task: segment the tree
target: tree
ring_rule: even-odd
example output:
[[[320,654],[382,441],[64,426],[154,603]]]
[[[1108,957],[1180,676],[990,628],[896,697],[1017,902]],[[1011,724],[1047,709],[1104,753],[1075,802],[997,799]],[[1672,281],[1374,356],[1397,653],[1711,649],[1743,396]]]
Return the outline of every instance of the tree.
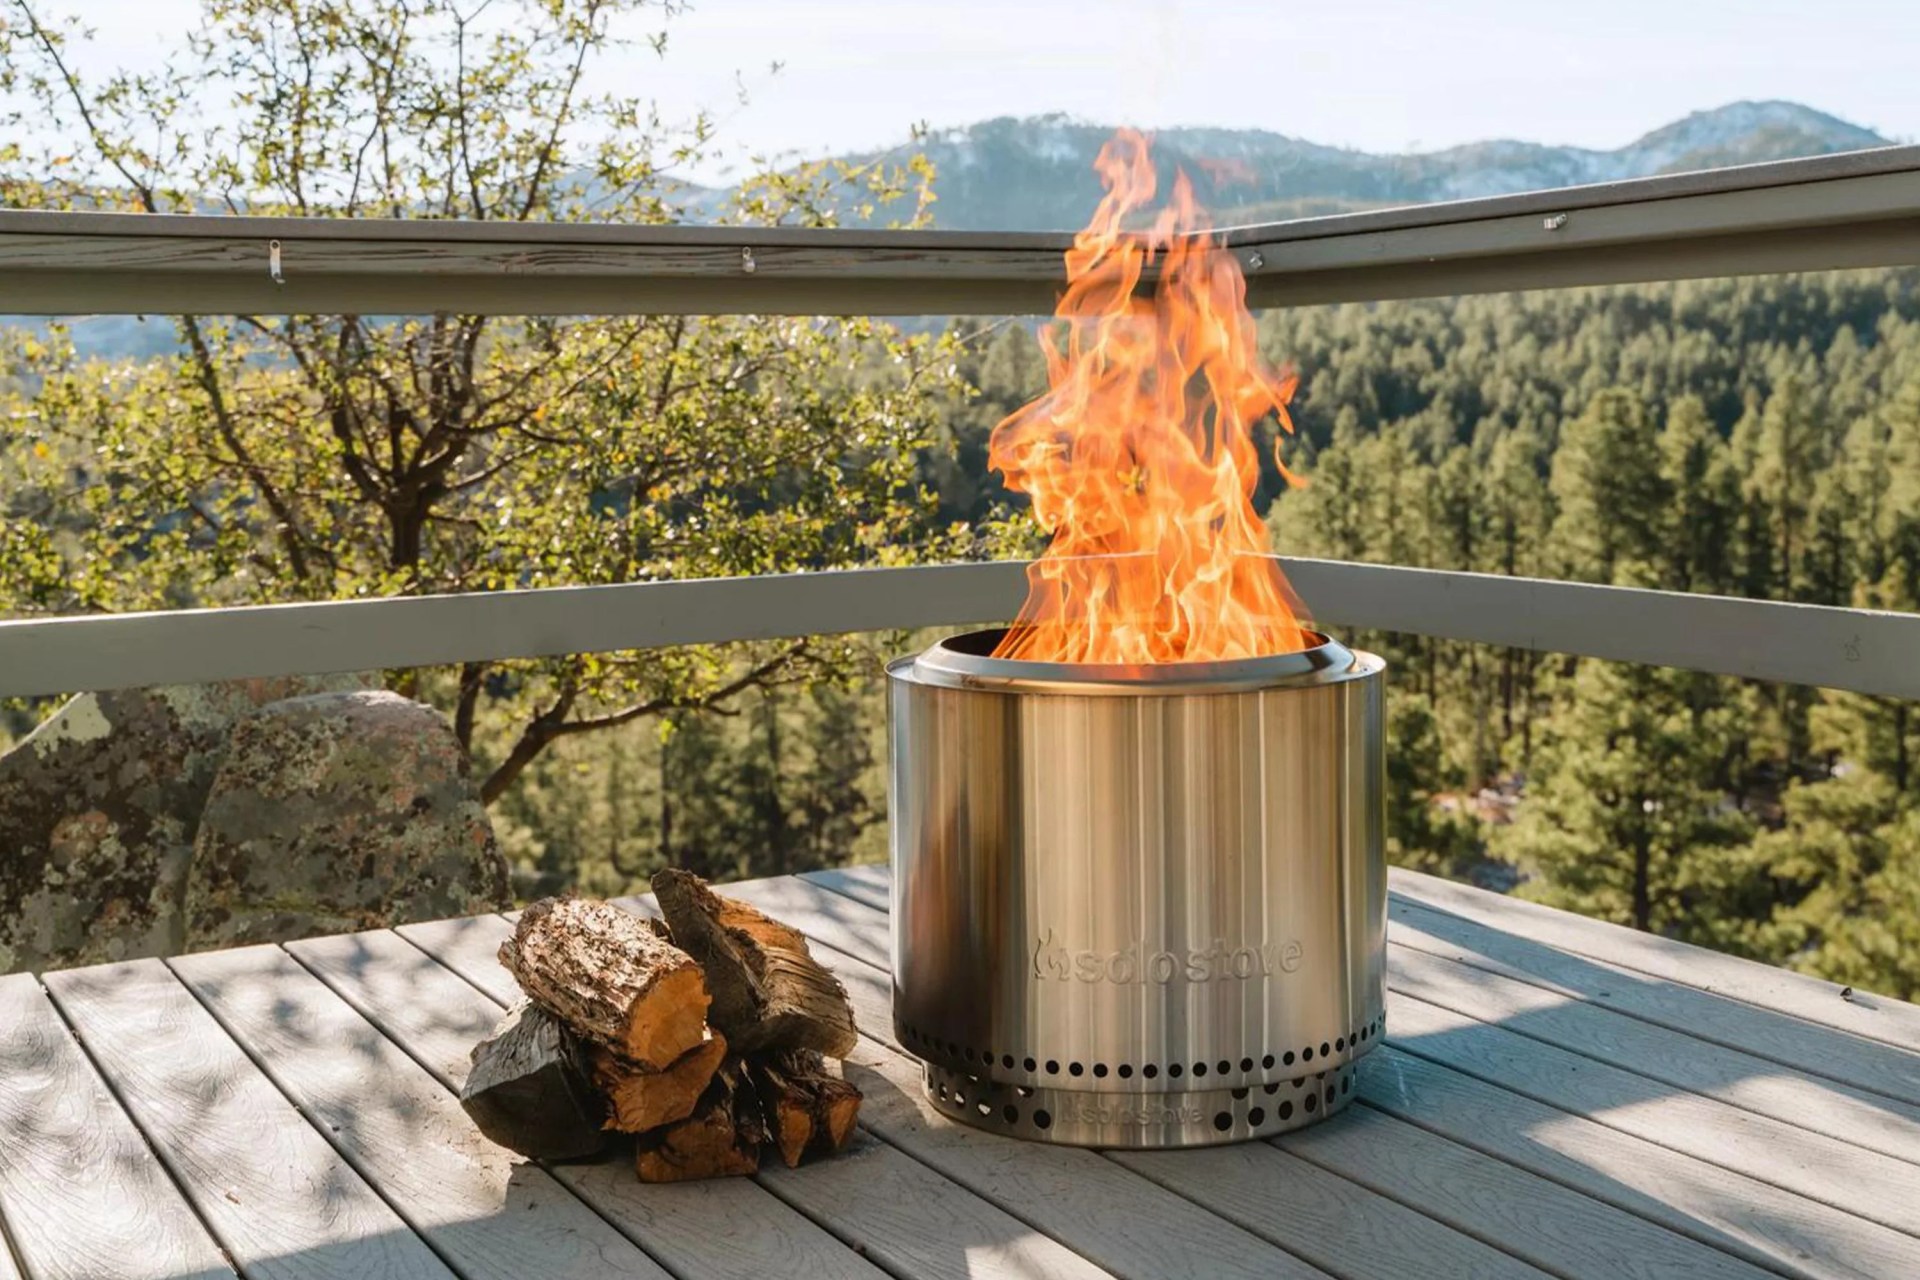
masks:
[[[1581,415],[1566,425],[1553,455],[1550,487],[1558,509],[1550,536],[1560,576],[1596,583],[1643,582],[1660,556],[1660,521],[1668,500],[1655,435],[1638,400],[1623,391],[1608,390],[1596,396]]]
[[[1709,781],[1732,741],[1730,714],[1703,685],[1687,677],[1643,667],[1585,661],[1574,676],[1569,698],[1549,722],[1515,824],[1494,833],[1494,850],[1537,876],[1521,891],[1539,900],[1626,924],[1692,940],[1713,937],[1716,920],[1741,917],[1729,904],[1752,886],[1722,855],[1738,849],[1750,833],[1748,822]]]
[[[113,371],[81,366],[56,343],[26,362],[29,407],[49,434],[85,444],[91,461],[76,483],[30,452],[19,459],[76,522],[54,572],[44,543],[9,548],[0,566],[0,603],[24,611],[114,610],[728,575],[907,558],[938,548],[915,472],[941,403],[957,394],[951,342],[856,321],[756,318],[501,319],[440,314],[396,321],[353,315],[179,319],[180,355]],[[26,142],[0,155],[0,187],[10,205],[362,217],[668,222],[680,213],[674,172],[708,142],[710,121],[671,133],[636,94],[590,95],[589,68],[620,52],[612,23],[648,11],[642,0],[536,0],[466,6],[443,0],[205,0],[203,24],[158,72],[84,84],[70,58],[81,27],[44,18],[36,0],[11,0],[0,33],[0,89],[11,95],[10,133]],[[494,801],[555,741],[663,715],[722,705],[746,690],[842,674],[856,658],[844,643],[804,642],[464,666],[444,679],[398,676],[403,686],[447,701],[460,739],[488,766],[482,793]],[[826,223],[848,202],[863,216],[932,176],[919,165],[806,167],[749,181],[724,216],[738,221]]]
[[[1913,909],[1920,900],[1920,806],[1902,805],[1900,795],[1877,776],[1861,773],[1852,777],[1791,786],[1784,797],[1786,820],[1781,830],[1761,834],[1755,842],[1755,854],[1780,886],[1784,901],[1753,932],[1764,954],[1840,983],[1855,984],[1909,1000],[1920,994],[1920,917]]]

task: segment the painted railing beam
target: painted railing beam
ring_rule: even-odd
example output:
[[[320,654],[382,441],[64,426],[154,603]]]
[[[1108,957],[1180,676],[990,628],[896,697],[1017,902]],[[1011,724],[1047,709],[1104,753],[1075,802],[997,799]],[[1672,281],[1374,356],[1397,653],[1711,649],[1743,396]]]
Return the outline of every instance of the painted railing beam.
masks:
[[[669,314],[942,315],[1048,313],[1063,282],[1065,234],[255,217],[0,211],[0,311],[31,314],[419,314],[441,311],[510,315]],[[1253,305],[1274,306],[1920,263],[1920,146],[1891,148],[1561,189],[1232,228],[1222,234],[1246,268]]]
[[[290,674],[365,670],[828,634],[961,626],[1006,620],[1016,612],[1026,589],[1023,564],[1000,562],[113,615],[0,621],[0,696],[48,695],[83,690]],[[1908,698],[1920,697],[1920,615],[1774,602],[1291,557],[1284,562],[1296,589],[1326,624],[1340,630],[1376,629]]]

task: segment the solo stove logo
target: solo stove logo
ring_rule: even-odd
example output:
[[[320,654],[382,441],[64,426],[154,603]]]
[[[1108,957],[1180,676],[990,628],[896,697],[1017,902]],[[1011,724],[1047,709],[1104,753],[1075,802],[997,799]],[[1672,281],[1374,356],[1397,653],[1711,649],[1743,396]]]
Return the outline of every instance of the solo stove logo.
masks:
[[[1050,927],[1037,941],[1033,953],[1033,975],[1036,979],[1122,985],[1169,984],[1174,982],[1203,983],[1230,979],[1243,980],[1297,971],[1302,959],[1302,947],[1298,941],[1229,947],[1225,939],[1215,938],[1210,949],[1146,951],[1139,940],[1117,950],[1069,949],[1059,944]]]

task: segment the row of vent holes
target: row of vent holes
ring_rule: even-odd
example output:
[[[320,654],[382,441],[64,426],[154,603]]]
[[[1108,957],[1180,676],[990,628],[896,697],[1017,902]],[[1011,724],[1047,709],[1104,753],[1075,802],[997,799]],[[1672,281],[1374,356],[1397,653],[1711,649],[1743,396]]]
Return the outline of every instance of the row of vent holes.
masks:
[[[1379,1024],[1377,1020],[1350,1037],[1338,1037],[1331,1046],[1323,1041],[1318,1051],[1323,1058],[1346,1049],[1350,1039],[1355,1046],[1378,1033]],[[964,1051],[955,1043],[925,1036],[915,1028],[907,1027],[909,1035],[945,1049],[950,1055],[972,1057],[971,1051]],[[1067,1074],[1076,1077],[1084,1075],[1087,1069],[1077,1061],[1067,1063]],[[1160,1069],[1152,1063],[1139,1068],[1144,1079],[1156,1079]],[[1132,1065],[1122,1063],[1115,1070],[1120,1079],[1130,1079],[1135,1071]],[[1195,1062],[1191,1071],[1196,1078],[1206,1077],[1209,1070],[1208,1063]],[[1094,1063],[1091,1070],[1094,1077],[1104,1078],[1110,1073],[1106,1063]],[[1167,1066],[1168,1078],[1179,1079],[1185,1071],[1181,1063]],[[1233,1063],[1222,1059],[1216,1066],[1217,1074],[1226,1075],[1232,1073]],[[1000,1059],[1003,1069],[1013,1070],[1016,1061],[1012,1054],[1003,1054]],[[1029,1056],[1021,1064],[1028,1073],[1040,1070],[1037,1061]],[[1295,1052],[1288,1050],[1278,1060],[1281,1065],[1293,1065],[1296,1060]],[[1262,1057],[1260,1067],[1270,1071],[1277,1063],[1273,1054]],[[1056,1059],[1044,1063],[1046,1074],[1058,1074],[1061,1066]],[[1239,1065],[1242,1074],[1254,1070],[1253,1058],[1242,1058]],[[1315,1050],[1310,1046],[1302,1050],[1298,1060],[1304,1062],[1313,1060]],[[982,1064],[992,1066],[994,1059],[991,1051],[981,1051]]]
[[[1325,1102],[1331,1108],[1337,1097],[1351,1092],[1352,1076],[1349,1072],[1341,1077],[1337,1089],[1331,1083],[1324,1091]],[[958,1087],[950,1092],[942,1082],[938,1087],[938,1097],[964,1110],[968,1100]],[[1257,1106],[1249,1110],[1247,1120],[1251,1128],[1258,1129],[1266,1123],[1265,1109]],[[1051,1115],[1044,1109],[1036,1109],[1030,1118],[1037,1128],[1044,1131],[1051,1127]],[[1226,1132],[1232,1128],[1232,1114],[1221,1110],[1212,1121],[1217,1131]],[[1295,1104],[1287,1099],[1277,1104],[1276,1117],[1283,1122],[1292,1118]],[[1001,1108],[1004,1121],[1010,1126],[1018,1124],[1020,1116],[1017,1106],[1010,1103]],[[1307,1094],[1302,1104],[1304,1111],[1310,1115],[1318,1109],[1319,1097],[1317,1092]],[[994,1112],[991,1103],[982,1099],[974,1104],[978,1114],[984,1118],[990,1118]],[[1278,1085],[1262,1086],[1267,1094],[1277,1092]],[[1245,1099],[1247,1090],[1234,1090],[1236,1098]],[[1032,1095],[1030,1090],[1020,1089],[1021,1097]]]

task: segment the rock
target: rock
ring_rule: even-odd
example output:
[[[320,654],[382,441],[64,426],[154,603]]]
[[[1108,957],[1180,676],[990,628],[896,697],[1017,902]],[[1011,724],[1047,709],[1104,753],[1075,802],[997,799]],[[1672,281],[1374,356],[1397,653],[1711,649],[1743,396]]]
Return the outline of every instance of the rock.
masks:
[[[197,949],[279,940],[495,910],[507,903],[507,872],[464,754],[446,721],[432,708],[386,691],[356,691],[290,698],[267,706],[235,725],[200,819],[186,886],[187,947]]]
[[[294,694],[362,686],[361,676],[251,679],[210,685],[120,690],[78,695],[0,758],[0,973],[176,953],[184,942],[181,902],[197,821],[233,722],[263,705]]]

